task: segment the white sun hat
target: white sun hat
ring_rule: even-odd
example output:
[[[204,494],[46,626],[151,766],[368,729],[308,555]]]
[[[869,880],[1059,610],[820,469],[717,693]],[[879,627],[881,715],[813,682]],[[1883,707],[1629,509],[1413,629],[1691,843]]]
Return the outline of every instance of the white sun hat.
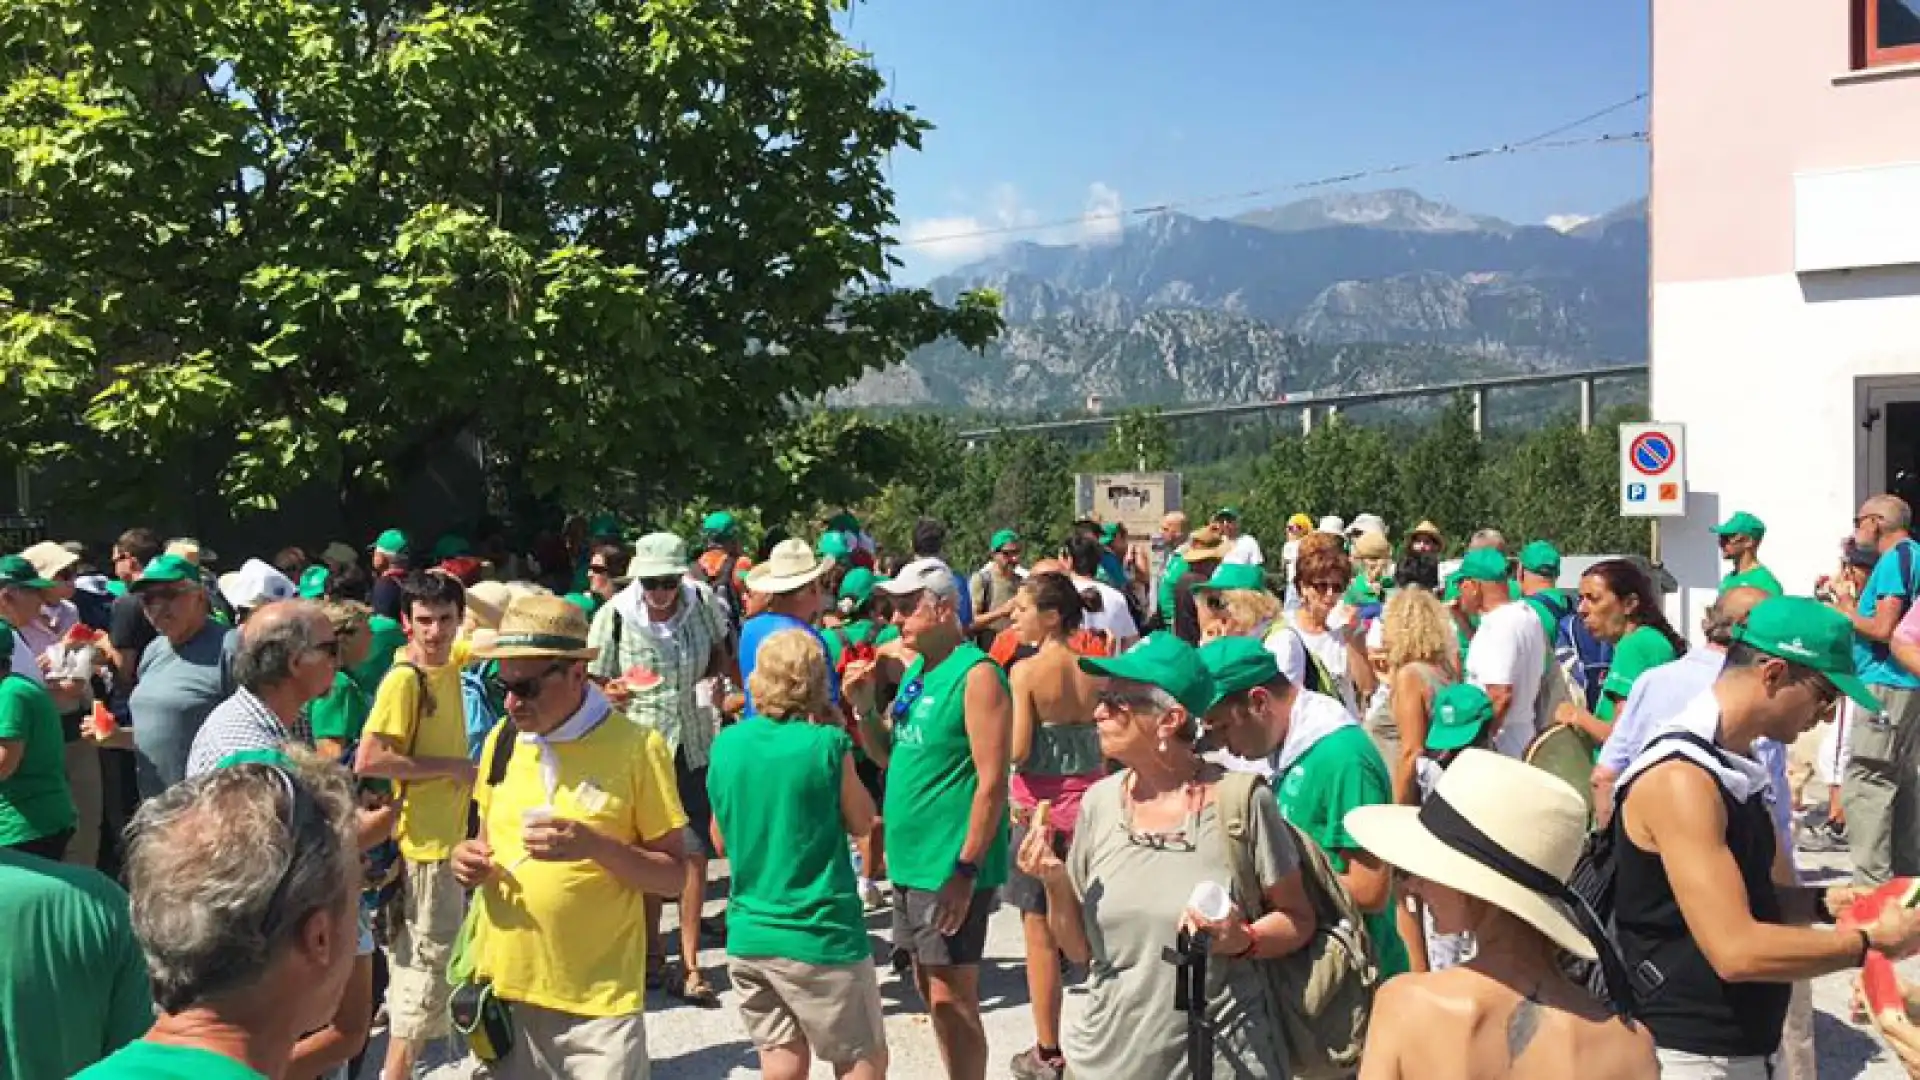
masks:
[[[783,594],[793,592],[813,582],[834,566],[834,559],[816,555],[811,545],[799,538],[790,538],[777,544],[766,560],[755,566],[748,572],[746,583],[751,591],[766,594]]]

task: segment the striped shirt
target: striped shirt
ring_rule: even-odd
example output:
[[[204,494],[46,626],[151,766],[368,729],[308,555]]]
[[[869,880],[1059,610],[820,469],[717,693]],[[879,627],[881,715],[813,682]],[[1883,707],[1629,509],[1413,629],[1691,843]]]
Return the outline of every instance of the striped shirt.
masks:
[[[237,752],[253,750],[280,750],[289,742],[311,747],[312,737],[303,717],[289,728],[251,691],[243,687],[213,709],[194,738],[188,760],[186,775],[190,778],[212,771],[227,757]]]
[[[654,728],[667,742],[671,750],[685,753],[688,769],[705,769],[717,730],[717,712],[710,706],[703,707],[696,698],[696,687],[707,672],[714,647],[726,641],[728,630],[725,612],[711,590],[701,583],[683,582],[674,615],[660,623],[648,615],[637,581],[596,612],[589,634],[589,645],[601,650],[589,669],[594,678],[613,680],[637,664],[662,676],[659,686],[632,694],[623,709],[630,721]]]

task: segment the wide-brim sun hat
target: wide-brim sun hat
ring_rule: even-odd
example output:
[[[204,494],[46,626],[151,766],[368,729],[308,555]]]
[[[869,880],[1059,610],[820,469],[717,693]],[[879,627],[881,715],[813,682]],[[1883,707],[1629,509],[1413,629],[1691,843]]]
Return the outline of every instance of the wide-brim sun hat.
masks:
[[[684,576],[690,567],[686,544],[678,535],[667,532],[657,532],[645,535],[635,542],[633,555],[619,581],[628,582],[639,579]]]
[[[465,596],[466,608],[478,628],[497,630],[507,608],[513,600],[513,593],[506,583],[495,581],[481,581],[467,589]]]
[[[1582,959],[1595,960],[1599,952],[1567,904],[1525,886],[1469,854],[1433,830],[1448,809],[1513,858],[1563,885],[1569,880],[1587,835],[1588,813],[1584,800],[1564,781],[1523,761],[1485,750],[1467,749],[1442,773],[1426,807],[1375,805],[1351,809],[1344,820],[1345,828],[1364,849],[1397,869],[1491,904],[1528,923],[1562,949]]]
[[[507,607],[491,640],[476,641],[473,650],[475,657],[492,660],[535,659],[541,658],[590,661],[599,655],[599,649],[588,645],[589,619],[581,608],[561,597],[550,595],[530,595],[515,598]]]
[[[746,583],[751,591],[766,594],[782,594],[792,592],[811,584],[835,565],[834,559],[817,556],[804,539],[790,538],[776,545],[766,560],[752,568],[747,574]]]
[[[248,560],[238,569],[219,576],[218,585],[223,596],[233,608],[247,610],[297,596],[298,589],[294,582],[274,567],[257,558]]]
[[[1183,556],[1189,563],[1223,559],[1232,551],[1233,546],[1218,529],[1208,526],[1192,533]]]
[[[75,566],[80,560],[80,556],[63,545],[52,541],[42,541],[27,548],[20,553],[35,569],[42,579],[55,579],[61,572]]]

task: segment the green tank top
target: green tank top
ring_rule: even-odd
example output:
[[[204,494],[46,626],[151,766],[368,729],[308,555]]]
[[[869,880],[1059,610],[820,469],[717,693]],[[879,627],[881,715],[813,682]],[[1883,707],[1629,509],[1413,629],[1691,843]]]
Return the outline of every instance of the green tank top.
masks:
[[[905,673],[900,696],[911,700],[895,723],[892,754],[888,763],[885,805],[887,862],[892,883],[926,891],[941,889],[951,876],[966,840],[977,779],[965,722],[965,686],[970,671],[986,663],[1005,687],[1006,675],[975,644],[963,644],[929,673],[921,657]],[[978,890],[996,888],[1006,881],[1008,866],[1008,824],[1003,814],[994,839],[980,861],[975,883]]]
[[[1102,771],[1103,762],[1096,725],[1087,724],[1036,725],[1028,757],[1016,768],[1022,775],[1050,777],[1082,775]]]

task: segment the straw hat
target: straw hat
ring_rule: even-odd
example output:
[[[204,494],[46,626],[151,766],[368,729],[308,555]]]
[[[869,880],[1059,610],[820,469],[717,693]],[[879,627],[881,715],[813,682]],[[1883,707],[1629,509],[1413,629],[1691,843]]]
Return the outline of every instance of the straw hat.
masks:
[[[51,541],[42,541],[27,548],[20,553],[35,569],[42,578],[51,579],[80,561],[80,557],[61,544]]]
[[[1564,885],[1570,878],[1587,833],[1587,808],[1581,796],[1554,775],[1513,758],[1480,749],[1466,749],[1442,774],[1430,799],[1444,802],[1500,849]],[[1596,959],[1596,949],[1566,905],[1520,884],[1450,844],[1428,828],[1434,816],[1414,807],[1375,805],[1352,809],[1344,820],[1347,829],[1365,850],[1403,871],[1485,901],[1530,924],[1563,949],[1583,959]]]
[[[474,643],[474,655],[482,659],[550,658],[568,660],[593,660],[600,651],[587,645],[589,626],[586,615],[580,608],[560,597],[548,595],[516,597],[506,609],[492,641]]]
[[[752,568],[746,580],[749,589],[757,593],[778,594],[793,592],[815,581],[835,564],[832,558],[817,556],[811,547],[803,539],[791,538],[776,545],[767,560]]]
[[[466,591],[466,609],[471,613],[478,628],[498,629],[505,611],[514,597],[507,584],[496,581],[480,581]]]
[[[1188,562],[1195,562],[1222,559],[1232,551],[1232,545],[1216,527],[1208,526],[1192,532],[1184,556]]]
[[[1359,533],[1354,537],[1352,555],[1358,559],[1389,559],[1393,556],[1390,543],[1385,535],[1376,531],[1368,530]]]

